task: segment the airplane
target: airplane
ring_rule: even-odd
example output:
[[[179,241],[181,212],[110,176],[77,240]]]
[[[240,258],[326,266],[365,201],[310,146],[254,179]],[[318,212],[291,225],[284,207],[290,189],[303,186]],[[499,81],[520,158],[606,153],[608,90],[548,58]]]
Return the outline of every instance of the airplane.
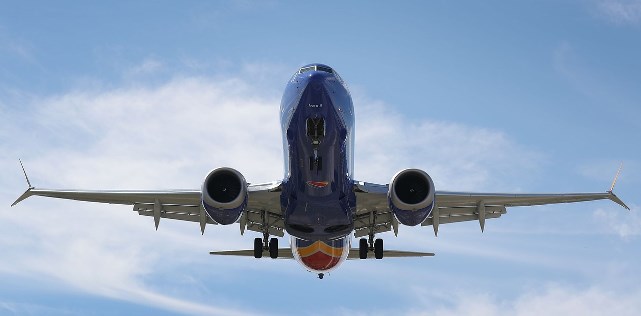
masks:
[[[139,215],[153,217],[157,230],[161,218],[198,222],[203,235],[207,225],[228,225],[239,223],[241,235],[247,230],[262,233],[262,237],[255,238],[252,250],[212,251],[211,255],[224,255],[281,258],[293,258],[322,279],[324,274],[335,269],[347,259],[381,259],[385,257],[432,257],[434,253],[388,250],[383,248],[383,239],[374,236],[391,231],[398,236],[398,225],[417,226],[432,226],[436,237],[440,225],[468,221],[478,221],[483,232],[486,220],[501,217],[508,207],[578,202],[608,199],[629,210],[628,206],[612,192],[621,169],[617,173],[609,191],[598,193],[542,194],[510,194],[437,191],[429,174],[423,170],[412,168],[401,170],[391,177],[389,184],[378,184],[354,180],[355,121],[352,98],[345,82],[333,68],[316,62],[299,68],[286,85],[280,107],[280,119],[284,157],[284,176],[282,180],[261,184],[249,184],[241,172],[229,167],[221,167],[213,170],[205,177],[200,190],[127,191],[39,189],[32,186],[21,162],[22,169],[29,188],[11,206],[31,196],[37,196],[102,203],[131,205]],[[286,232],[290,237],[290,248],[279,248],[279,237],[284,237]],[[359,239],[357,248],[351,248],[351,235]]]

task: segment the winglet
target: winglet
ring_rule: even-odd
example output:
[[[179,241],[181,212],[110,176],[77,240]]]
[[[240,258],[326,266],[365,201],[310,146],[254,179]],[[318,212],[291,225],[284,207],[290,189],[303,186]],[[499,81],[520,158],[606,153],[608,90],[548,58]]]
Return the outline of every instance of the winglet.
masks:
[[[33,195],[32,190],[34,188],[30,187],[11,205],[12,207],[14,206],[25,199]]]
[[[613,193],[613,190],[617,181],[623,166],[623,162],[622,162],[614,178],[609,191],[607,191],[609,194],[608,198],[614,202],[618,204],[628,210],[630,210],[630,208],[619,198]]]
[[[609,192],[613,192],[613,190],[617,181],[623,166],[623,162],[622,162],[614,178],[611,186]]]
[[[28,185],[28,189],[10,206],[14,206],[25,199],[34,194],[31,192],[34,188],[31,184],[24,167],[22,162],[19,158],[19,162],[21,166],[24,176]]]
[[[619,198],[611,191],[608,191],[609,195],[608,198],[612,201],[618,204],[628,210],[630,210],[630,208]]]
[[[21,160],[19,158],[19,162],[20,164],[24,175],[29,188],[30,189],[34,188],[31,184],[29,179],[26,173],[25,169]]]

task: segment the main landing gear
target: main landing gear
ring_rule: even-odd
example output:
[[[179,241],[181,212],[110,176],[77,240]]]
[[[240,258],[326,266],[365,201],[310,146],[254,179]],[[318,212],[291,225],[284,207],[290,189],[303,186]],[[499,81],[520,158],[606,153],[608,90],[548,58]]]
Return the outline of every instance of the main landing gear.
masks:
[[[262,258],[263,254],[263,251],[268,251],[271,258],[274,259],[278,258],[278,239],[276,238],[262,239],[264,238],[254,238],[254,258]]]
[[[269,256],[273,259],[277,259],[279,254],[279,247],[277,238],[270,238],[269,227],[267,220],[267,215],[265,211],[261,211],[262,228],[263,238],[254,238],[254,248],[253,250],[255,258],[262,258],[264,251],[269,251]]]
[[[374,240],[374,235],[370,234],[368,239],[362,237],[359,241],[359,259],[367,259],[368,255],[368,252],[373,251],[375,259],[382,259],[384,254],[383,249],[383,239],[378,239]]]
[[[254,238],[254,258],[262,258],[263,251],[268,251],[271,258],[273,259],[277,259],[279,254],[279,247],[278,242],[279,242],[277,238],[270,238],[267,229],[264,229],[263,234],[263,238]],[[267,225],[262,225],[265,227]]]

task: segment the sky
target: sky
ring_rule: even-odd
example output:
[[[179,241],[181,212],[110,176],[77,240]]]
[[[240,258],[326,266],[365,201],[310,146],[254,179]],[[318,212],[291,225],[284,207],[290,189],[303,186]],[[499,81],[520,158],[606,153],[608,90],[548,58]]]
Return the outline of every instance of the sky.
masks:
[[[368,1],[239,1],[57,1],[1,2],[0,17],[0,315],[119,315],[123,314],[196,315],[273,315],[277,314],[398,315],[638,315],[641,311],[641,201],[637,192],[641,184],[641,0],[439,1],[372,2]],[[437,256],[426,258],[349,261],[320,281],[293,260],[211,257],[209,250],[251,249],[254,232],[241,236],[238,226],[209,226],[202,236],[198,224],[163,220],[156,232],[152,218],[139,216],[127,206],[105,205],[32,197],[13,207],[9,206],[27,187],[17,159],[22,159],[33,186],[45,188],[109,189],[198,189],[210,169],[223,166],[237,168],[252,184],[283,178],[283,161],[278,118],[279,101],[288,78],[301,66],[315,61],[332,66],[348,84],[356,107],[356,179],[386,184],[398,170],[413,167],[429,172],[438,190],[531,193],[606,192],[620,164],[625,164],[614,191],[631,207],[630,212],[609,201],[510,209],[502,218],[488,220],[483,234],[476,222],[442,225],[436,238],[431,227],[401,227],[399,235],[381,234],[387,249],[435,252]]]

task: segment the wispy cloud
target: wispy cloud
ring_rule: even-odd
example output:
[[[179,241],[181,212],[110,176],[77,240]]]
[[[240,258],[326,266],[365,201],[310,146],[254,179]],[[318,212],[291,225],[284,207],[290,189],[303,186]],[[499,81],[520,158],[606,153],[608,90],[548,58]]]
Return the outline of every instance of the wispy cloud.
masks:
[[[391,106],[364,98],[357,97],[355,102],[359,104],[356,110],[357,119],[356,144],[356,168],[355,173],[358,178],[387,183],[393,174],[403,168],[416,167],[426,170],[433,178],[438,189],[461,190],[515,190],[508,183],[507,176],[516,178],[521,174],[525,174],[537,168],[542,155],[517,143],[501,131],[484,128],[472,127],[450,122],[423,120],[414,120],[403,116],[393,110]]]
[[[464,291],[459,291],[445,295],[436,295],[429,290],[423,288],[413,289],[421,307],[414,308],[407,314],[418,315],[436,315],[440,316],[459,315],[516,315],[520,316],[535,315],[636,315],[641,308],[641,293],[637,291],[617,293],[600,287],[578,288],[557,284],[550,284],[544,288],[532,289],[521,295],[513,298],[498,296],[492,293],[476,293]],[[441,297],[441,302],[434,300],[435,296]]]
[[[135,66],[127,71],[127,75],[131,76],[135,76],[150,75],[156,73],[160,71],[164,68],[164,64],[157,58],[150,57],[146,59],[140,64]]]
[[[9,115],[3,119],[7,133],[0,144],[0,151],[16,153],[23,158],[32,181],[36,186],[106,189],[111,188],[139,189],[184,188],[197,189],[208,170],[218,166],[237,167],[252,183],[282,178],[282,152],[278,119],[280,91],[264,90],[260,84],[240,76],[223,78],[180,76],[152,86],[128,85],[112,88],[79,89],[56,95],[34,97],[20,113],[5,111]],[[6,259],[0,263],[0,273],[8,276],[45,280],[97,295],[188,313],[203,314],[242,314],[247,310],[218,291],[206,299],[191,299],[188,295],[168,295],[166,289],[154,286],[152,281],[166,271],[181,270],[181,266],[205,265],[202,256],[212,244],[218,249],[247,248],[251,237],[238,238],[238,227],[210,227],[203,238],[196,224],[161,222],[159,231],[154,233],[152,221],[132,214],[128,207],[67,202],[31,198],[7,212],[0,212],[0,250]],[[506,178],[526,179],[526,174],[536,167],[537,153],[519,144],[500,131],[452,123],[408,118],[393,110],[391,106],[359,96],[357,100],[357,175],[359,179],[384,183],[400,168],[417,167],[426,169],[442,187],[451,189],[510,188]],[[9,189],[3,189],[1,198],[9,204],[24,186],[21,173],[14,159],[8,159],[0,166],[2,173],[10,176],[1,180]],[[226,260],[206,263],[220,267],[211,271],[231,271],[235,269],[270,269],[270,265],[255,265]],[[251,77],[252,69],[265,69],[266,65],[249,65],[242,72]],[[224,273],[211,272],[224,280]],[[207,303],[215,297],[216,305]]]
[[[27,42],[10,34],[5,28],[0,25],[0,53],[5,53],[11,56],[15,56],[24,61],[30,62],[34,62],[35,60],[33,47]]]
[[[641,0],[600,0],[597,4],[599,11],[603,17],[613,23],[620,25],[638,25],[641,21]]]
[[[632,239],[641,235],[641,212],[639,207],[635,205],[630,205],[631,210],[625,213],[619,212],[614,212],[602,209],[598,209],[593,213],[594,219],[601,224],[601,227],[606,227],[611,232],[613,232],[626,240]]]

